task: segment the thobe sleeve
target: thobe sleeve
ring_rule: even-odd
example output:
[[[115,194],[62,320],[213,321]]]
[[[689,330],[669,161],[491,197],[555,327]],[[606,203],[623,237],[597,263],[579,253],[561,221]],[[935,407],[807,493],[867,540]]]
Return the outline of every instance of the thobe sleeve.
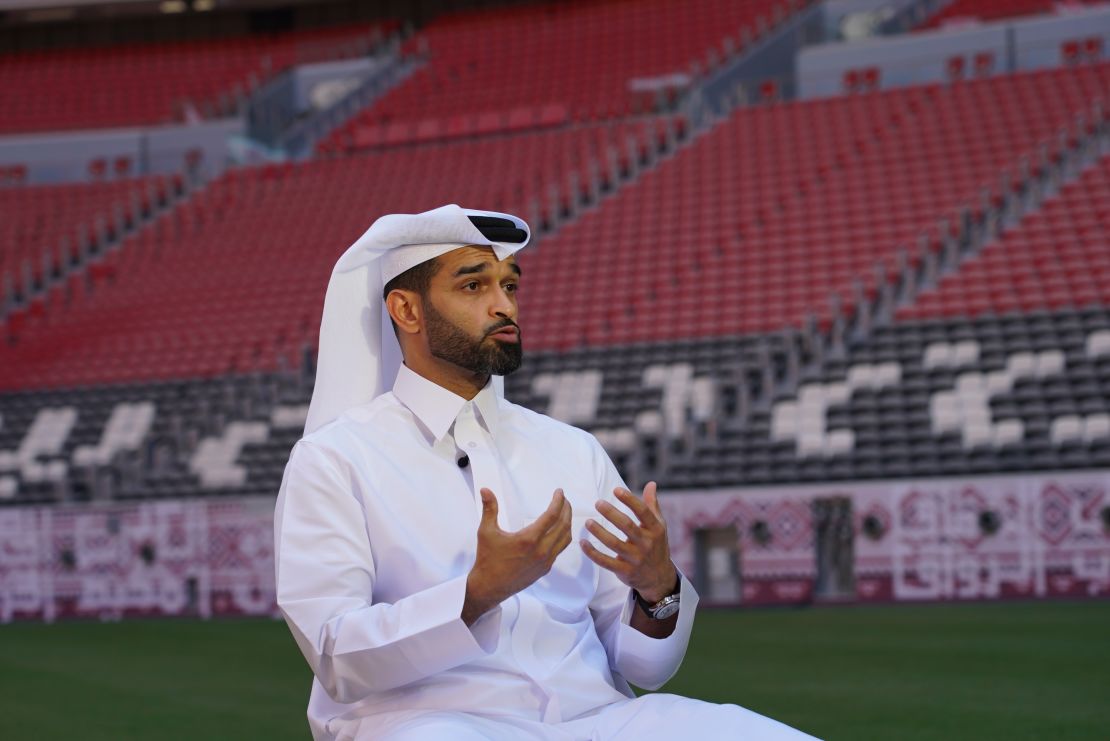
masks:
[[[304,440],[295,447],[285,471],[275,511],[275,556],[277,603],[297,643],[319,681],[333,699],[344,704],[358,701],[371,693],[400,687],[494,652],[500,628],[500,606],[468,627],[460,617],[465,596],[466,574],[392,602],[373,604],[375,565],[363,510],[348,477],[323,449]]]
[[[631,684],[650,690],[658,689],[676,673],[684,657],[692,629],[698,596],[689,580],[680,571],[680,609],[676,626],[671,635],[662,639],[650,637],[631,627],[630,623],[635,606],[632,591],[611,572],[600,568],[599,584],[590,605],[598,635],[607,652],[611,669]],[[612,496],[615,488],[627,488],[607,454],[595,440],[594,463],[599,495],[634,518],[627,508]]]

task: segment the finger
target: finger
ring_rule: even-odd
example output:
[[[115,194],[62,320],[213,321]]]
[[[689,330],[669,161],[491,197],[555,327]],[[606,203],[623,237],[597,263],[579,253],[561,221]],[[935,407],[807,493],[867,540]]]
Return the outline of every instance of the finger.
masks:
[[[603,544],[619,555],[628,553],[631,545],[626,541],[619,538],[594,520],[590,519],[586,523],[587,530],[596,537]]]
[[[597,511],[621,531],[625,534],[628,540],[633,541],[640,539],[641,535],[641,530],[640,526],[609,502],[602,500],[596,504]]]
[[[627,567],[624,563],[599,551],[599,550],[586,540],[581,540],[580,543],[582,549],[586,556],[599,566],[619,575],[623,575]]]
[[[497,528],[498,504],[495,496],[491,490],[483,487],[480,491],[480,495],[482,502],[482,511],[480,527],[488,527]]]
[[[547,517],[551,519],[557,519],[563,507],[566,502],[563,490],[560,488],[554,491],[553,495],[548,507],[540,518]]]
[[[571,527],[572,521],[569,502],[564,502],[564,506],[557,521],[547,531],[541,535],[540,548],[545,552],[561,552],[566,546],[560,542],[564,540],[568,542],[572,539]]]
[[[656,516],[660,523],[664,521],[658,499],[657,488],[656,482],[652,481],[645,486],[643,493],[643,501]]]
[[[658,519],[653,511],[640,499],[627,490],[618,488],[614,490],[615,497],[631,509],[638,519],[641,525],[646,527],[654,525],[658,523]]]

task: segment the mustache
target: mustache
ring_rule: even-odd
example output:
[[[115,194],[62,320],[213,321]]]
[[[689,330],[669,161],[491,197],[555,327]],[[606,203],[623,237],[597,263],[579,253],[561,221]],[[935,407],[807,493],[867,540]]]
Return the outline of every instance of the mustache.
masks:
[[[508,327],[512,327],[517,329],[518,333],[522,333],[518,324],[510,319],[506,318],[496,323],[486,330],[485,335],[487,336]]]

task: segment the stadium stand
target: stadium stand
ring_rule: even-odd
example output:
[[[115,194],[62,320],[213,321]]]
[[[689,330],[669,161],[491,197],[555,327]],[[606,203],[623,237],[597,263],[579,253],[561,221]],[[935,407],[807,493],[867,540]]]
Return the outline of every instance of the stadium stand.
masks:
[[[542,250],[521,260],[538,274],[568,276],[522,293],[522,305],[539,325],[531,330],[543,347],[569,348],[581,343],[618,345],[631,342],[748,333],[803,326],[811,315],[826,329],[838,313],[854,306],[861,292],[872,299],[887,276],[899,275],[921,241],[939,242],[944,218],[953,223],[967,210],[981,210],[986,193],[993,199],[1012,189],[1020,171],[1050,157],[1060,145],[1059,134],[1100,100],[1110,99],[1110,64],[1073,70],[1026,73],[947,86],[930,85],[889,92],[738,110],[731,118],[621,192],[619,197],[562,229]],[[546,315],[540,308],[571,292],[571,316]],[[604,244],[618,270],[595,269],[597,244]],[[625,304],[614,308],[606,298],[627,296]],[[832,293],[840,296],[839,310],[830,299]]]
[[[1094,5],[1103,4],[1106,0],[1079,0],[1069,3],[1058,3],[1053,0],[954,0],[920,26],[924,29],[931,29],[964,22],[988,22],[1056,12],[1059,5]]]
[[[322,287],[336,255],[379,213],[422,210],[450,200],[523,214],[537,226],[560,227],[520,258],[529,280],[521,297],[529,362],[506,382],[509,397],[594,431],[633,483],[650,476],[671,489],[1109,465],[1110,303],[1105,287],[1107,162],[1102,161],[977,256],[944,265],[958,270],[921,294],[907,281],[925,276],[958,226],[986,221],[1051,171],[1110,99],[1110,65],[1102,64],[738,109],[676,150],[684,120],[640,115],[628,80],[662,73],[639,49],[656,51],[673,72],[723,46],[724,31],[745,25],[728,20],[689,31],[696,44],[652,47],[658,19],[607,66],[621,83],[559,87],[582,77],[577,62],[532,39],[547,54],[513,56],[516,24],[540,11],[529,7],[439,22],[428,29],[429,64],[326,143],[328,157],[305,163],[232,170],[128,237],[100,260],[88,279],[68,286],[63,308],[27,319],[0,349],[0,502],[272,494],[304,418]],[[903,303],[893,324],[875,326],[831,349],[818,347],[844,320],[901,285]],[[577,5],[552,28],[555,41],[582,16],[636,25],[636,13],[663,13],[658,3]],[[470,111],[438,119],[418,102],[435,91],[437,110]],[[742,6],[707,1],[705,17]],[[772,3],[751,3],[742,12],[772,14]]]
[[[828,361],[793,391],[778,394],[769,405],[746,402],[745,371],[761,372],[760,339],[697,338],[624,347],[584,347],[566,351],[530,352],[524,368],[506,379],[508,397],[595,432],[631,482],[655,479],[670,490],[746,484],[888,479],[915,476],[1085,468],[1110,465],[1110,419],[1106,403],[1110,381],[1110,309],[1097,307],[993,316],[914,320],[881,327],[841,359]],[[141,384],[0,394],[0,502],[23,503],[110,496],[118,499],[274,493],[290,447],[301,434],[310,389],[289,375],[264,374]],[[128,426],[148,429],[140,448],[126,441]],[[95,465],[106,458],[117,464],[109,469]]]
[[[897,317],[904,320],[938,317],[974,317],[988,313],[994,315],[1110,304],[1110,157],[1105,157],[1075,181],[1063,185],[1060,192],[1041,209],[1030,214],[954,273],[942,277],[937,286],[920,294],[914,304],[900,308]]]
[[[605,153],[623,151],[631,138],[638,153],[654,152],[667,142],[655,118],[612,125],[584,126],[499,139],[391,150],[352,157],[230,171],[104,256],[95,275],[104,290],[71,295],[68,309],[25,323],[16,345],[0,348],[0,388],[41,387],[215,375],[221,373],[278,369],[278,357],[294,358],[315,342],[324,285],[336,256],[380,213],[423,210],[453,199],[521,213],[548,211],[533,222],[556,219],[593,183],[599,188],[619,177],[620,160],[608,158]]]
[[[224,40],[124,45],[100,49],[78,49],[0,54],[0,108],[5,112],[0,121],[0,134],[149,125],[185,119],[190,106],[194,115],[208,117],[228,113],[250,89],[296,64],[364,53],[391,25],[377,24],[254,36]]]
[[[62,499],[187,497],[202,493],[271,493],[283,465],[279,458],[282,444],[286,452],[303,427],[304,411],[291,428],[289,409],[295,422],[304,391],[278,374],[261,377],[230,377],[214,381],[197,380],[148,384],[101,385],[93,388],[35,391],[2,396],[0,426],[0,502],[25,503],[50,502]],[[258,440],[258,424],[265,420],[267,445],[255,445],[238,462],[251,470],[250,481],[242,480],[225,460],[248,440]],[[224,430],[227,419],[241,420],[230,424],[230,434]]]
[[[29,263],[36,277],[41,277],[44,257],[57,264],[60,250],[68,247],[66,258],[75,261],[80,243],[91,239],[94,228],[115,229],[120,222],[132,222],[145,211],[149,212],[152,204],[172,184],[173,178],[154,176],[142,178],[125,178],[103,183],[71,183],[55,185],[0,188],[0,272],[14,275],[23,269],[24,263]]]
[[[776,23],[806,4],[797,0],[695,0],[685,4],[680,14],[665,0],[635,2],[609,0],[591,3],[534,5],[449,16],[435,22],[408,43],[410,50],[425,47],[434,61],[339,130],[322,147],[325,151],[363,146],[367,143],[472,135],[494,131],[572,121],[605,120],[656,110],[658,95],[675,97],[698,73],[736,53]]]
[[[547,394],[537,393],[539,374],[600,372],[604,379],[594,415],[568,419],[592,429],[634,479],[648,473],[673,489],[779,482],[853,480],[998,471],[1088,467],[1110,463],[1106,399],[1110,381],[1110,312],[1100,307],[1015,315],[921,320],[882,327],[841,360],[829,360],[794,391],[778,395],[772,404],[752,406],[746,416],[729,381],[746,362],[735,342],[696,339],[636,346],[624,363],[604,348],[586,348],[532,359],[524,374],[508,378],[507,391],[513,398],[542,407]]]

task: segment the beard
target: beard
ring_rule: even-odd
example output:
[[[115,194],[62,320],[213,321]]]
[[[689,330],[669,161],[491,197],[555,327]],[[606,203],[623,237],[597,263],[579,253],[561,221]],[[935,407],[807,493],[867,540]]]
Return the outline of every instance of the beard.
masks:
[[[504,328],[517,325],[507,318],[497,322],[486,329],[481,337],[476,339],[435,310],[430,301],[424,300],[430,353],[435,357],[453,364],[479,376],[508,375],[518,369],[522,363],[523,351],[521,338],[518,333],[518,343],[509,343],[489,338],[489,334]]]

